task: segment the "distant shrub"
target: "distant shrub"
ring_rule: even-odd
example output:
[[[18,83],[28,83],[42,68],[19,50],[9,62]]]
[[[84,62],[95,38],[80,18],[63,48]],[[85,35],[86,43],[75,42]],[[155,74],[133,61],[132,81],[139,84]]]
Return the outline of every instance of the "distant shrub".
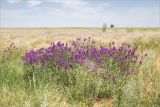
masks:
[[[115,27],[112,23],[110,26],[110,28],[114,28]]]
[[[105,32],[107,28],[107,24],[105,22],[102,27],[102,31]]]

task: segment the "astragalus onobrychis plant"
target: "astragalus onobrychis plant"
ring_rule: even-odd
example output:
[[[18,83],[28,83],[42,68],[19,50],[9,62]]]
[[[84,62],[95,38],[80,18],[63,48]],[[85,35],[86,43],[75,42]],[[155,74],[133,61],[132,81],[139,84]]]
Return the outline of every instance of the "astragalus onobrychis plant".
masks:
[[[67,43],[57,42],[59,43],[53,43],[47,48],[43,48],[35,50],[26,51],[25,55],[23,57],[24,65],[26,72],[28,80],[32,80],[35,81],[36,76],[41,76],[40,80],[46,79],[46,75],[49,73],[48,79],[52,82],[57,83],[64,87],[68,87],[66,92],[69,92],[70,99],[75,100],[82,100],[86,99],[92,100],[97,98],[108,97],[113,97],[114,93],[119,93],[117,98],[119,102],[121,99],[121,88],[127,82],[128,78],[133,76],[137,74],[140,66],[142,62],[146,55],[142,55],[138,52],[136,48],[125,43],[118,47],[113,42],[106,45],[97,45],[95,41],[89,37],[90,38],[78,38],[74,41]],[[81,68],[85,69],[78,69]]]
[[[39,66],[43,69],[46,70],[47,68],[52,67],[66,71],[69,69],[74,69],[76,65],[78,65],[86,67],[98,77],[100,77],[104,79],[105,80],[115,80],[119,78],[124,77],[131,75],[137,74],[139,67],[142,63],[144,56],[140,56],[137,52],[137,48],[132,48],[129,44],[123,43],[121,46],[117,47],[114,44],[114,42],[110,43],[109,42],[109,46],[102,46],[104,45],[96,46],[96,45],[95,41],[89,37],[90,38],[83,38],[85,39],[77,38],[76,40],[69,43],[63,43],[59,42],[55,44],[56,43],[52,43],[48,48],[42,48],[40,49],[27,51],[23,57],[23,59],[25,62],[25,64],[34,67]]]

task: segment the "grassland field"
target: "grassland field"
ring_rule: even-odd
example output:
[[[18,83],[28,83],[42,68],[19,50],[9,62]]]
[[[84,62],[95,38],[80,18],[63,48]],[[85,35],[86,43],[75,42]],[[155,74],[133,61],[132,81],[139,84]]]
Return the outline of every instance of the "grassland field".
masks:
[[[0,107],[114,107],[118,106],[123,107],[160,107],[160,28],[132,28],[120,29],[116,28],[112,29],[108,29],[104,32],[102,32],[102,29],[94,28],[89,29],[85,28],[47,28],[29,28],[31,29],[23,28],[19,28],[15,29],[9,28],[1,28],[0,31]],[[52,42],[56,42],[60,41],[65,42],[69,42],[78,38],[86,38],[90,37],[93,38],[97,44],[107,44],[114,41],[117,46],[124,42],[129,44],[138,46],[139,51],[143,53],[147,53],[148,55],[146,59],[143,63],[139,70],[138,74],[129,79],[126,85],[122,87],[122,92],[120,104],[117,105],[117,98],[115,94],[105,97],[95,99],[95,96],[92,100],[91,91],[87,90],[89,94],[88,97],[81,98],[76,97],[85,93],[83,87],[90,83],[84,82],[90,78],[86,76],[89,74],[82,74],[81,71],[85,73],[86,69],[80,67],[74,70],[78,71],[77,80],[77,86],[72,88],[63,89],[61,85],[54,84],[54,81],[48,81],[51,79],[46,79],[42,80],[40,79],[34,80],[36,85],[31,86],[29,82],[24,79],[25,72],[23,67],[23,63],[20,56],[23,56],[26,50],[37,49],[44,47],[48,47]],[[11,56],[6,56],[10,58],[5,58],[4,50],[12,43],[21,50]],[[96,81],[95,83],[97,86],[95,87],[96,91],[99,90],[100,81]],[[50,78],[49,77],[46,73],[46,78]]]

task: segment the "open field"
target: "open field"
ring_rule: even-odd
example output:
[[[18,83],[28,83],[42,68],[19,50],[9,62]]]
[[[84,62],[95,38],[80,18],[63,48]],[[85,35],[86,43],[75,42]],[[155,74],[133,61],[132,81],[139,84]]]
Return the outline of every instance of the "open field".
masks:
[[[160,107],[160,28],[141,28],[111,29],[107,29],[106,32],[102,32],[102,29],[89,29],[83,28],[71,29],[67,28],[59,29],[21,29],[2,29],[1,27],[0,32],[0,97],[0,107],[89,107],[112,107],[116,106],[125,107]],[[26,50],[37,49],[44,47],[47,47],[53,42],[57,43],[58,41],[67,42],[73,41],[77,38],[86,38],[90,37],[94,39],[97,46],[101,44],[107,44],[110,42],[114,42],[116,46],[120,46],[123,43],[127,43],[137,47],[138,47],[138,52],[142,54],[147,53],[147,56],[138,70],[138,74],[130,77],[124,85],[119,84],[115,83],[106,83],[102,80],[91,75],[90,75],[85,71],[89,70],[84,67],[80,66],[70,70],[76,73],[72,75],[74,75],[76,79],[75,85],[63,86],[63,82],[57,85],[57,80],[50,75],[51,71],[42,75],[38,74],[31,80],[26,80],[26,69],[22,60],[21,56],[25,55]],[[4,51],[13,42],[15,46],[19,48],[18,51],[14,51],[7,55]],[[116,88],[120,88],[120,90],[116,90]],[[58,74],[59,78],[62,76]],[[69,75],[69,79],[71,79],[70,74]]]
[[[136,39],[140,39],[143,41],[147,41],[151,39],[151,38],[158,37],[160,36],[160,29],[158,28],[142,28],[138,29],[134,28],[122,29],[109,29],[105,32],[102,32],[102,29],[77,29],[70,29],[64,28],[66,29],[0,29],[1,45],[0,46],[3,47],[12,42],[13,42],[20,46],[24,46],[27,48],[34,48],[43,47],[49,44],[54,41],[54,42],[57,41],[61,40],[62,41],[68,41],[73,40],[79,37],[84,38],[91,37],[95,39],[100,42],[109,42],[113,41],[117,43],[128,42],[132,42]]]

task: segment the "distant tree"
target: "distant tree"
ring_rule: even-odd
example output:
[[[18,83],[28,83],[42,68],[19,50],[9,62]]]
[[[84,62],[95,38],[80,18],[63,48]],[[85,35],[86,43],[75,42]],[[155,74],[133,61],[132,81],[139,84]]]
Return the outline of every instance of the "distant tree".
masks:
[[[102,29],[103,32],[105,32],[107,27],[107,25],[108,24],[104,23]]]
[[[114,28],[114,25],[112,24],[111,23],[110,28]]]

